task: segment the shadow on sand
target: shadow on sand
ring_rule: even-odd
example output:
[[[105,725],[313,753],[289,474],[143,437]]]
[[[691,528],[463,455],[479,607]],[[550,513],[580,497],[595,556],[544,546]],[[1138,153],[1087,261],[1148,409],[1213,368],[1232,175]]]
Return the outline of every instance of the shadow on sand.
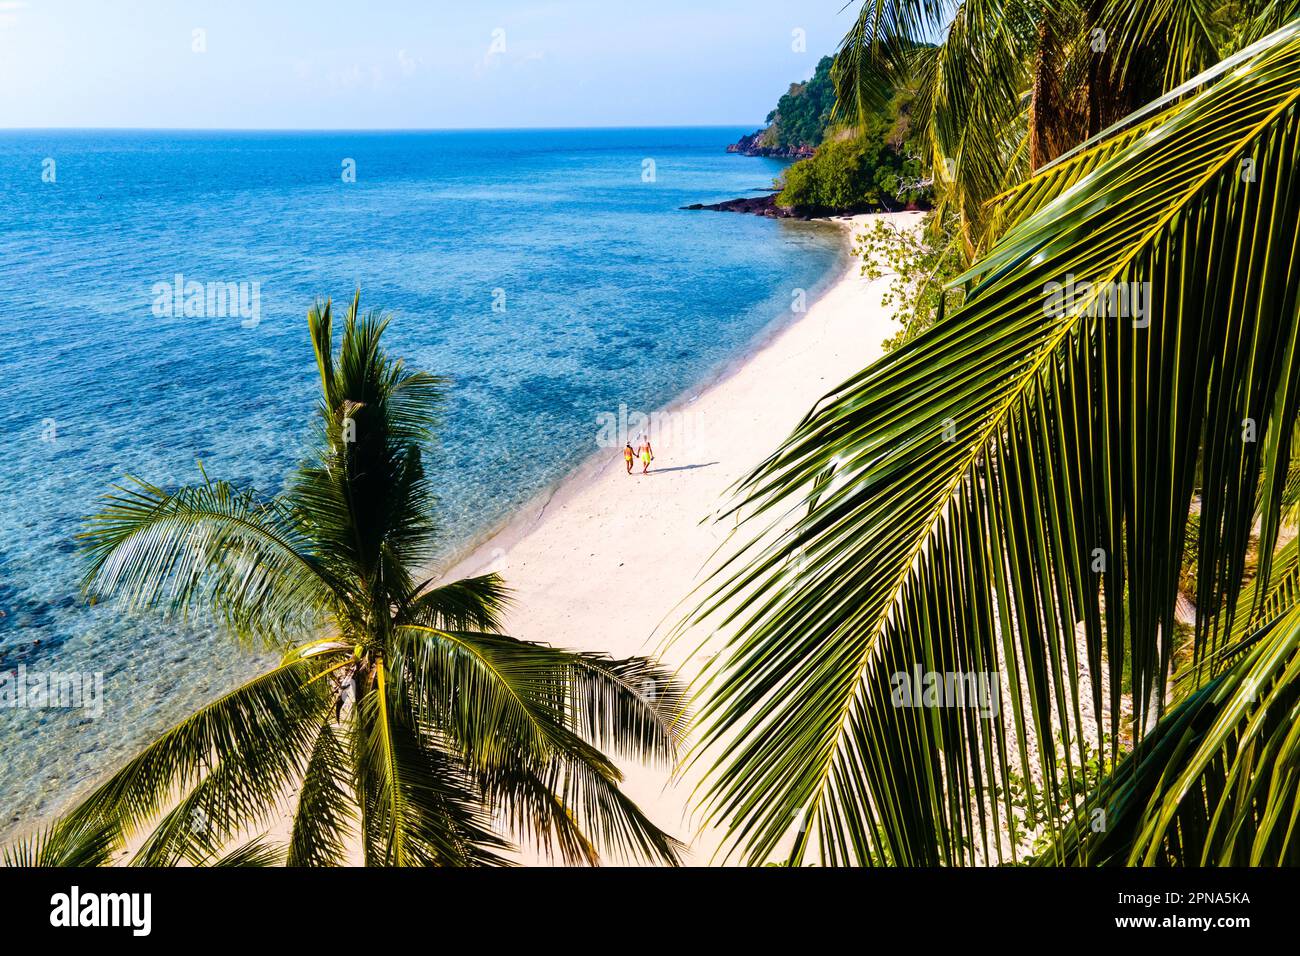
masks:
[[[708,467],[719,463],[716,461],[707,462],[707,463],[687,465],[656,469],[652,466],[651,470],[647,474],[647,476],[685,470],[690,470]]]

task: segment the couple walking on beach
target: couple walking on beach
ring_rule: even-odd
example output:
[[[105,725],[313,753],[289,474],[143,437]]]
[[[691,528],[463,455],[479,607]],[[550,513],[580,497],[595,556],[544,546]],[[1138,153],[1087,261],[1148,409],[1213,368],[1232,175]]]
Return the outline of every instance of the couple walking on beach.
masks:
[[[648,437],[642,436],[638,447],[635,452],[630,442],[625,445],[624,456],[628,475],[632,474],[634,459],[639,457],[643,465],[642,475],[647,474],[649,465],[654,457]]]

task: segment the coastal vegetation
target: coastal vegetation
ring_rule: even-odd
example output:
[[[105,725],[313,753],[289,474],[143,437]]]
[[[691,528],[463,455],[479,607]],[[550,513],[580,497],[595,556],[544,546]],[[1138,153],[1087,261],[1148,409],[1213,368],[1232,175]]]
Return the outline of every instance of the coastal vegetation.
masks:
[[[887,279],[881,301],[884,307],[892,309],[900,327],[883,345],[888,350],[906,343],[934,324],[946,309],[959,307],[963,300],[963,290],[951,284],[964,270],[962,257],[954,240],[953,217],[928,213],[921,228],[901,228],[883,219],[877,219],[854,236],[853,255],[861,259],[860,273],[870,280]]]
[[[753,155],[788,157],[796,160],[780,177],[774,205],[795,215],[807,216],[901,207],[928,198],[930,184],[922,175],[921,144],[912,141],[910,118],[913,96],[903,88],[850,122],[835,114],[836,95],[832,74],[834,56],[822,57],[808,82],[793,84],[767,118],[767,126],[730,147],[732,151]]]
[[[885,111],[864,117],[859,124],[834,128],[811,157],[797,161],[783,172],[776,201],[778,206],[804,212],[841,212],[867,209],[896,208],[926,198],[929,190],[921,175],[922,167],[916,144],[908,142],[907,112],[910,98],[900,94],[893,98]]]
[[[786,93],[781,96],[775,108],[767,115],[765,127],[746,137],[732,147],[733,151],[756,155],[791,156],[809,155],[822,141],[830,123],[836,97],[831,71],[834,60],[833,56],[823,56],[809,81],[792,83]]]
[[[832,67],[840,119],[860,122],[903,86],[915,90],[912,120],[935,191],[921,322],[883,359],[832,390],[741,486],[724,520],[751,533],[706,583],[688,626],[725,627],[729,644],[701,677],[701,735],[690,760],[708,770],[706,820],[729,832],[728,852],[746,862],[927,865],[1014,864],[1272,865],[1299,862],[1300,594],[1291,478],[1300,391],[1300,178],[1300,11],[1293,0],[1166,4],[909,0],[895,5],[865,2]],[[914,672],[995,677],[1001,707],[898,706],[895,679]],[[1188,611],[1179,591],[1191,581],[1196,593]]]
[[[238,642],[232,652],[273,652],[279,663],[179,722],[99,785],[59,824],[7,852],[8,863],[81,866],[108,862],[136,840],[132,864],[329,865],[355,859],[368,865],[499,865],[512,848],[501,829],[570,863],[595,863],[604,855],[675,864],[680,847],[625,796],[611,755],[671,763],[683,733],[681,692],[662,668],[646,658],[617,659],[518,640],[501,631],[509,591],[495,573],[447,581],[431,576],[437,531],[425,458],[448,383],[388,356],[381,347],[386,318],[361,311],[357,293],[336,331],[331,302],[316,303],[307,317],[321,387],[312,450],[278,495],[265,495],[204,475],[198,484],[168,489],[137,479],[111,493],[83,536],[89,561],[86,595],[134,611],[161,612],[166,619],[213,622]],[[287,816],[292,821],[281,845],[264,837],[264,831]]]
[[[818,63],[811,78],[806,83],[794,83],[778,102],[777,106],[767,117],[768,126],[764,133],[764,139],[776,147],[793,148],[820,145],[826,134],[836,100],[835,90],[830,73],[834,60],[833,56],[824,56]]]

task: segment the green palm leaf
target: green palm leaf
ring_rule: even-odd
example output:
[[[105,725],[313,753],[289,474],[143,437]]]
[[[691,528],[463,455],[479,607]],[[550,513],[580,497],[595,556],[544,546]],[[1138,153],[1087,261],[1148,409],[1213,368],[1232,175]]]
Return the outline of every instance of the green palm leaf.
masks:
[[[305,772],[294,819],[286,864],[294,867],[342,865],[345,861],[347,844],[352,833],[354,797],[351,793],[352,770],[348,765],[348,753],[333,726],[328,724],[321,728]]]
[[[966,245],[973,252],[983,241],[981,206],[1020,178],[1026,170],[1025,100],[1043,9],[1027,0],[965,0],[961,2],[867,0],[842,44],[832,71],[837,93],[837,114],[853,123],[884,107],[893,88],[915,86],[917,93],[912,121],[923,131],[930,148],[929,162],[938,189],[936,210],[941,217],[949,208],[961,218]],[[930,42],[941,35],[937,48]]]
[[[214,867],[251,867],[262,868],[280,865],[284,857],[284,849],[261,839],[255,839],[234,849],[207,864]]]
[[[262,500],[253,492],[239,491],[226,482],[209,481],[170,492],[137,479],[133,486],[119,487],[81,535],[90,559],[82,587],[94,600],[111,594],[131,608],[159,608],[183,619],[214,619],[243,639],[278,642],[312,632],[332,607],[333,583],[323,562],[313,555],[298,517],[279,500]]]
[[[51,824],[38,833],[5,848],[0,860],[5,867],[97,867],[109,865],[119,842],[117,829],[109,822],[83,819],[72,825],[61,823]]]
[[[1300,864],[1300,611],[1293,609],[1251,637],[1249,650],[1230,668],[1196,689],[1165,717],[1137,751],[1125,759],[1089,799],[1087,813],[1071,823],[1044,862],[1063,861],[1074,865],[1140,864],[1272,866]]]
[[[674,864],[681,845],[651,823],[616,787],[623,776],[597,746],[648,762],[672,763],[682,740],[685,722],[683,692],[662,668],[644,659],[614,660],[601,655],[562,651],[496,634],[445,630],[410,624],[397,630],[395,645],[404,661],[402,671],[418,723],[442,728],[447,734],[447,745],[475,773],[489,801],[543,848],[557,847],[568,862],[590,861],[593,846],[606,846],[623,856]]]
[[[1054,200],[1141,137],[1169,120],[1180,104],[1185,104],[1190,97],[1237,67],[1254,59],[1266,48],[1267,42],[1257,41],[1170,89],[1165,93],[1062,155],[988,201],[996,216],[991,226],[996,235],[1001,235]]]
[[[320,666],[315,660],[293,659],[230,692],[174,726],[93,791],[69,817],[76,826],[88,821],[109,821],[124,835],[170,806],[178,793],[188,795],[146,846],[146,855],[170,862],[182,855],[196,833],[235,833],[242,823],[260,820],[282,801],[288,788],[301,772],[328,700],[310,679]],[[202,820],[200,828],[192,825],[194,819]]]
[[[441,630],[462,631],[500,631],[503,623],[502,618],[509,605],[509,593],[499,575],[493,573],[458,580],[433,586],[426,582],[400,614],[399,619],[403,624],[421,625]]]
[[[492,831],[469,776],[437,747],[434,737],[421,734],[401,697],[399,689],[388,681],[382,664],[377,672],[374,689],[358,703],[355,748],[367,865],[398,866],[429,866],[501,865],[504,861],[497,853],[509,845]]]
[[[1010,808],[998,799],[1014,770],[1053,807],[1070,800],[1062,781],[1086,760],[1084,711],[1117,733],[1126,679],[1131,685],[1136,738],[1163,704],[1183,536],[1199,454],[1214,479],[1203,491],[1198,607],[1224,610],[1201,620],[1196,644],[1203,653],[1230,627],[1261,479],[1288,461],[1297,400],[1297,159],[1300,40],[1295,25],[1272,35],[1246,64],[1221,77],[1013,229],[967,277],[972,289],[962,310],[829,394],[776,453],[742,484],[739,504],[757,540],[719,569],[698,616],[735,635],[706,677],[701,754],[714,753],[708,819],[730,823],[732,851],[763,861],[788,839],[799,861],[811,846],[825,863],[958,863],[1001,858],[998,831]],[[890,679],[917,667],[932,672],[997,673],[1009,712],[992,722],[969,710],[895,707]],[[1117,313],[1103,289],[1151,282],[1145,322]],[[1264,501],[1261,573],[1267,579],[1281,489]],[[1045,311],[1051,282],[1091,285],[1074,307]],[[1242,157],[1253,158],[1254,179],[1242,177]]]
[[[458,741],[471,761],[486,765],[498,761],[503,747],[540,756],[577,739],[646,761],[672,764],[685,734],[685,694],[663,667],[643,658],[616,660],[603,655],[565,651],[485,632],[448,631],[411,624],[398,631],[398,646],[406,657],[415,695],[420,702],[422,718],[455,727]]]

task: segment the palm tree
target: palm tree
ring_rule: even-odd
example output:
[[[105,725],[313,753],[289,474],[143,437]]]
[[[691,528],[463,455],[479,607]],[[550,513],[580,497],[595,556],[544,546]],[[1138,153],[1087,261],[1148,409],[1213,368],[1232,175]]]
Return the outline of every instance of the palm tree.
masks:
[[[922,129],[939,192],[939,211],[956,216],[967,265],[986,252],[1001,232],[990,200],[1073,147],[1294,18],[1300,7],[1295,0],[865,0],[837,55],[832,74],[837,93],[837,112],[844,116],[861,115],[882,105],[892,89],[905,85],[917,91],[912,110],[914,128]]]
[[[291,865],[338,865],[358,846],[366,865],[475,865],[504,863],[504,828],[573,862],[597,863],[601,851],[675,864],[680,845],[647,818],[619,789],[621,774],[603,748],[631,757],[670,762],[682,734],[680,693],[662,669],[647,659],[618,660],[521,641],[500,631],[508,593],[495,573],[442,583],[419,574],[432,561],[436,527],[422,453],[447,383],[387,357],[379,344],[387,319],[359,311],[359,292],[347,311],[337,352],[330,303],[316,303],[307,316],[322,388],[313,451],[280,495],[264,496],[215,479],[171,490],[140,481],[116,490],[85,532],[90,561],[84,588],[94,599],[116,597],[124,607],[217,622],[247,645],[266,645],[281,653],[281,663],[175,725],[94,790],[54,832],[27,845],[25,860],[97,860],[147,823],[158,821],[134,858],[145,866],[213,862],[233,839],[293,810],[286,860]],[[255,840],[223,862],[267,862],[269,846]]]
[[[1300,25],[1295,19],[1048,163],[1000,197],[991,211],[1006,231],[957,283],[967,291],[963,307],[825,396],[776,452],[743,482],[731,512],[754,534],[707,582],[699,611],[686,623],[726,627],[728,645],[705,676],[700,741],[691,758],[708,766],[707,820],[729,827],[728,851],[754,863],[785,852],[792,863],[943,865],[1024,860],[1026,818],[1043,820],[1041,863],[1294,863],[1300,861],[1300,609],[1295,550],[1276,552],[1300,399]],[[967,706],[907,707],[898,677],[923,674],[992,674],[1001,706],[992,717]],[[1181,638],[1175,607],[1189,511],[1200,492],[1192,662],[1170,683]],[[1243,584],[1254,533],[1260,561],[1252,587]]]

